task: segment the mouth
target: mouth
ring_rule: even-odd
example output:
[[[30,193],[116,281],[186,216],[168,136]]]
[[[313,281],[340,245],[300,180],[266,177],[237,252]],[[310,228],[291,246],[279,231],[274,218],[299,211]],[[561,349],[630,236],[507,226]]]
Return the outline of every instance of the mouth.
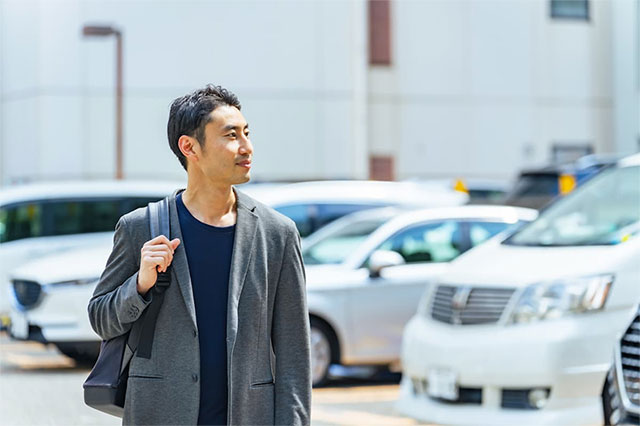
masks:
[[[237,163],[235,164],[241,167],[245,167],[243,168],[249,169],[251,168],[252,162],[249,160],[245,160]]]

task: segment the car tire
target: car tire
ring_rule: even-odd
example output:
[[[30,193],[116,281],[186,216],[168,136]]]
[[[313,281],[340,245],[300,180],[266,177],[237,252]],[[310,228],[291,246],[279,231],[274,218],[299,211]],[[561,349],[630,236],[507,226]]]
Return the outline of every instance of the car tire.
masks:
[[[604,416],[603,423],[605,426],[609,426],[616,425],[615,418],[613,414],[617,408],[614,403],[615,389],[612,388],[612,373],[610,370],[606,378],[602,393],[603,415]]]
[[[57,342],[59,343],[54,343],[58,350],[65,355],[75,360],[77,364],[86,365],[94,365],[97,359],[100,351],[100,342]]]
[[[325,385],[328,381],[329,371],[332,361],[332,355],[334,352],[333,334],[328,326],[324,323],[314,318],[310,319],[311,360],[312,382],[313,387],[317,387]]]

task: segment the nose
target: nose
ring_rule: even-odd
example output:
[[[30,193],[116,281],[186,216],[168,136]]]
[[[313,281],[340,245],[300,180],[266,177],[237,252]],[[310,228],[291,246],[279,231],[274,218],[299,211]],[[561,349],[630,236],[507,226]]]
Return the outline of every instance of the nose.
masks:
[[[243,136],[241,137],[241,141],[239,149],[239,153],[242,155],[251,155],[253,151],[253,149],[252,144],[248,136]]]

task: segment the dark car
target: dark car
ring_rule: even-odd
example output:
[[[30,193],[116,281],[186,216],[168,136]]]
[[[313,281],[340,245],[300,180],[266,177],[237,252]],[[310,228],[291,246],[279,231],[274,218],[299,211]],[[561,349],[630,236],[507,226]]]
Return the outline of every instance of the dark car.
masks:
[[[608,155],[588,155],[568,164],[552,165],[536,169],[525,170],[520,173],[512,189],[506,196],[504,203],[508,205],[540,209],[548,204],[557,197],[565,195],[597,174],[604,169],[616,163],[620,156]]]

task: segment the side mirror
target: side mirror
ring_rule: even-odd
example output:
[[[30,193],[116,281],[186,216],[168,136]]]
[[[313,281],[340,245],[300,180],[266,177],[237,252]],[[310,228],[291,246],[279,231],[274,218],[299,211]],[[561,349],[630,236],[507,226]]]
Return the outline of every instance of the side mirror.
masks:
[[[393,251],[383,250],[378,250],[373,252],[369,259],[368,266],[370,277],[375,278],[379,277],[381,270],[388,267],[401,265],[405,263],[404,258],[398,253]]]

